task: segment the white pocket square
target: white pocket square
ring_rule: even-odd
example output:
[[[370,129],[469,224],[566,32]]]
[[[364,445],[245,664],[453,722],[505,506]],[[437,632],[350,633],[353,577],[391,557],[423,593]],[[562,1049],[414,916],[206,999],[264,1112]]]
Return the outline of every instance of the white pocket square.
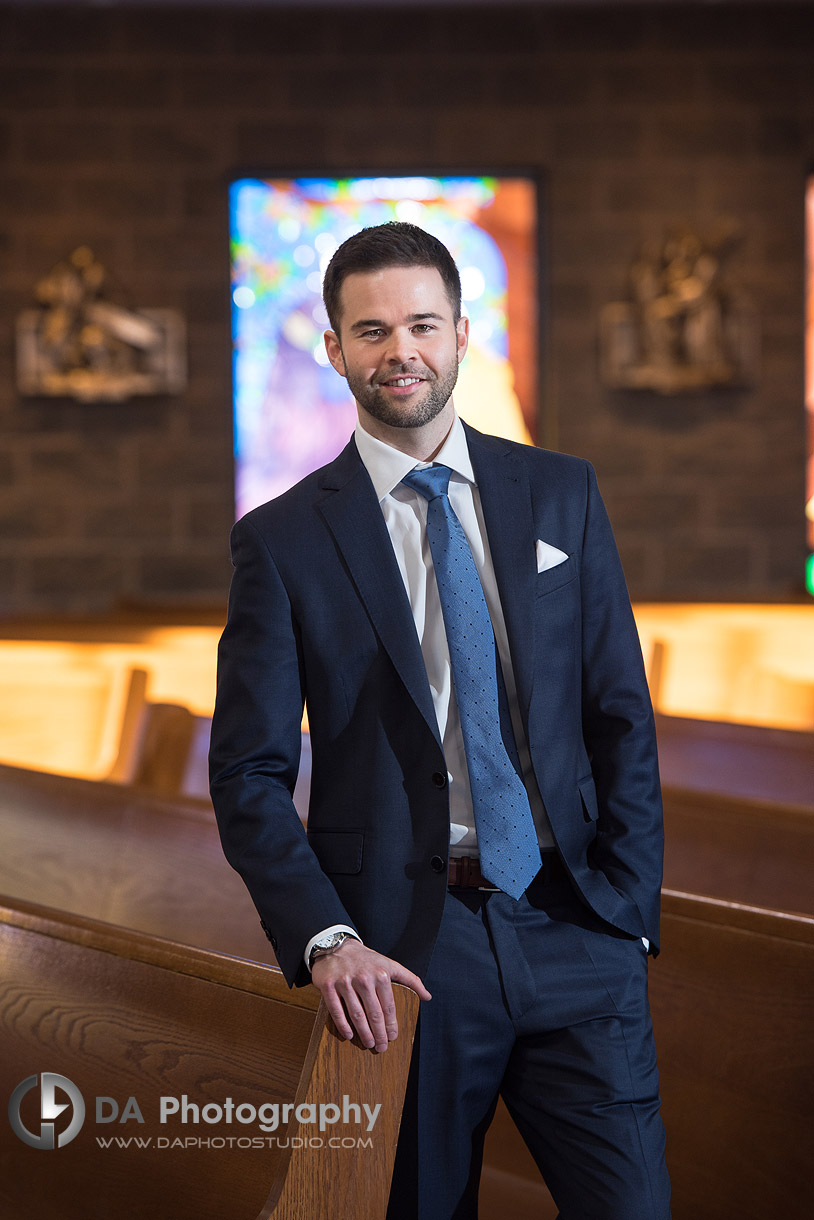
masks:
[[[558,548],[539,539],[535,543],[536,549],[537,570],[538,574],[559,565],[569,558],[567,554]]]

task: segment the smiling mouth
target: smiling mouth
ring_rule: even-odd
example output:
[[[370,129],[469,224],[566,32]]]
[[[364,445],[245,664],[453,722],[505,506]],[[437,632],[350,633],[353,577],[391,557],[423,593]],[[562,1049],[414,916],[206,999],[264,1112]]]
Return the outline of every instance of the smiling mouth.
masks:
[[[380,383],[389,387],[404,388],[422,383],[424,379],[416,377],[409,377],[405,378],[396,378]]]

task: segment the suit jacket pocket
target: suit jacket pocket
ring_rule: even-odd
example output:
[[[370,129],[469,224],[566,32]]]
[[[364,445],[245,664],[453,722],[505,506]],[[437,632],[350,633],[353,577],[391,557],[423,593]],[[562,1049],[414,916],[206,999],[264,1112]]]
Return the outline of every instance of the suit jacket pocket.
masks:
[[[592,775],[590,775],[578,780],[577,784],[582,800],[584,814],[586,821],[597,821],[599,814],[595,783]]]
[[[310,830],[308,834],[308,840],[317,857],[322,868],[327,874],[357,874],[361,871],[363,851],[364,832],[355,830]]]
[[[537,574],[535,578],[535,592],[538,597],[543,596],[568,583],[577,576],[577,566],[574,556],[569,556],[566,560]]]

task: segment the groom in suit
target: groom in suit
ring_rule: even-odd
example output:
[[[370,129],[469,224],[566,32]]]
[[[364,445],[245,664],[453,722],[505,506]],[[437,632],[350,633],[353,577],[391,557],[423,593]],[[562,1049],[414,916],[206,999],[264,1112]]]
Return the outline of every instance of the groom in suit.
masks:
[[[613,538],[590,465],[579,459],[481,435],[458,420],[451,397],[469,338],[457,269],[445,246],[415,226],[395,222],[358,232],[338,249],[325,275],[326,352],[358,403],[356,434],[336,460],[236,523],[232,537],[234,573],[227,624],[221,643],[211,754],[212,795],[226,855],[245,880],[288,982],[318,986],[341,1034],[382,1052],[397,1035],[391,982],[414,988],[422,1002],[391,1194],[389,1220],[475,1220],[483,1138],[502,1094],[566,1220],[666,1220],[670,1213],[656,1067],[646,989],[648,953],[656,954],[663,837],[654,727],[636,631]],[[307,835],[293,806],[303,704],[307,702],[313,763]]]

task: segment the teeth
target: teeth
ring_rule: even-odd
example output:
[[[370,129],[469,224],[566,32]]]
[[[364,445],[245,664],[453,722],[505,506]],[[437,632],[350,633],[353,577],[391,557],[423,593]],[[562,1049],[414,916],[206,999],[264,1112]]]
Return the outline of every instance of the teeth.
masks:
[[[412,378],[408,379],[401,379],[388,382],[387,384],[398,387],[405,387],[410,385],[419,383],[421,379],[419,378]]]

